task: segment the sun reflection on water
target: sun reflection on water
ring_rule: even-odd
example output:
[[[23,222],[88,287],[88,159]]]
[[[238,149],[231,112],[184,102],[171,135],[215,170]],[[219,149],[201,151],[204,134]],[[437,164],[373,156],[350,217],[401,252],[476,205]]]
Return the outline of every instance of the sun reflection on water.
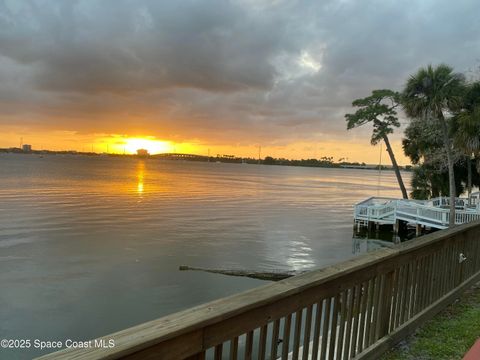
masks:
[[[138,164],[137,169],[137,192],[139,195],[143,195],[144,191],[144,185],[145,167],[145,163],[142,161],[141,160]]]

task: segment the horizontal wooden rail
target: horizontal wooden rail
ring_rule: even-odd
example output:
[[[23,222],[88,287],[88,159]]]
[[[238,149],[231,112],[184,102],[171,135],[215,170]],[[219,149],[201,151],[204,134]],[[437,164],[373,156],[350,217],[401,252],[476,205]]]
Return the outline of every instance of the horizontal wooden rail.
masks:
[[[374,358],[404,337],[422,322],[431,317],[452,301],[468,286],[480,278],[480,221],[431,234],[392,248],[378,250],[341,263],[205,304],[109,335],[100,339],[115,341],[115,346],[109,349],[91,348],[80,350],[63,350],[40,358],[43,359],[224,359],[329,359]]]

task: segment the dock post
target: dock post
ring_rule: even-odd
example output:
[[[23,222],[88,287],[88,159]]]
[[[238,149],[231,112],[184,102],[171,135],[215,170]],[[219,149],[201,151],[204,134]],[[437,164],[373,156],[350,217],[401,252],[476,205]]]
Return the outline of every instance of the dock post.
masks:
[[[397,235],[399,231],[399,227],[400,225],[399,220],[395,220],[394,224],[393,225],[393,229],[394,235]]]
[[[416,236],[420,236],[422,232],[422,226],[421,224],[417,224],[416,227]]]

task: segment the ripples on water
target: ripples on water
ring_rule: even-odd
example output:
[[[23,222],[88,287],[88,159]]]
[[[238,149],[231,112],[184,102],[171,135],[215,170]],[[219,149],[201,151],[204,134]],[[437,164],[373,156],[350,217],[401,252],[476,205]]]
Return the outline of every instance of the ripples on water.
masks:
[[[87,339],[99,336],[210,300],[263,284],[262,281],[196,272],[178,272],[178,266],[182,264],[199,267],[268,270],[299,270],[323,266],[352,257],[353,204],[369,195],[400,196],[393,172],[384,171],[379,179],[377,171],[164,161],[100,157],[14,155],[0,155],[0,331],[6,338],[73,339]],[[13,358],[29,358],[37,353],[8,353]]]

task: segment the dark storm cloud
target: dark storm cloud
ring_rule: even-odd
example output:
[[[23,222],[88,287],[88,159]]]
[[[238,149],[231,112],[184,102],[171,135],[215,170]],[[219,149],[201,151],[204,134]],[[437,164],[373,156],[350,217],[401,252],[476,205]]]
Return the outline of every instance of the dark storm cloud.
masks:
[[[461,72],[473,67],[480,56],[479,23],[480,4],[476,1],[295,1],[289,0],[133,1],[121,0],[99,1],[5,1],[0,2],[0,125],[15,122],[22,125],[64,130],[123,133],[137,129],[150,129],[157,134],[183,138],[206,138],[228,141],[233,138],[268,139],[272,141],[322,139],[342,135],[345,127],[343,116],[354,98],[366,95],[374,88],[400,88],[408,74],[425,64],[447,62]]]

